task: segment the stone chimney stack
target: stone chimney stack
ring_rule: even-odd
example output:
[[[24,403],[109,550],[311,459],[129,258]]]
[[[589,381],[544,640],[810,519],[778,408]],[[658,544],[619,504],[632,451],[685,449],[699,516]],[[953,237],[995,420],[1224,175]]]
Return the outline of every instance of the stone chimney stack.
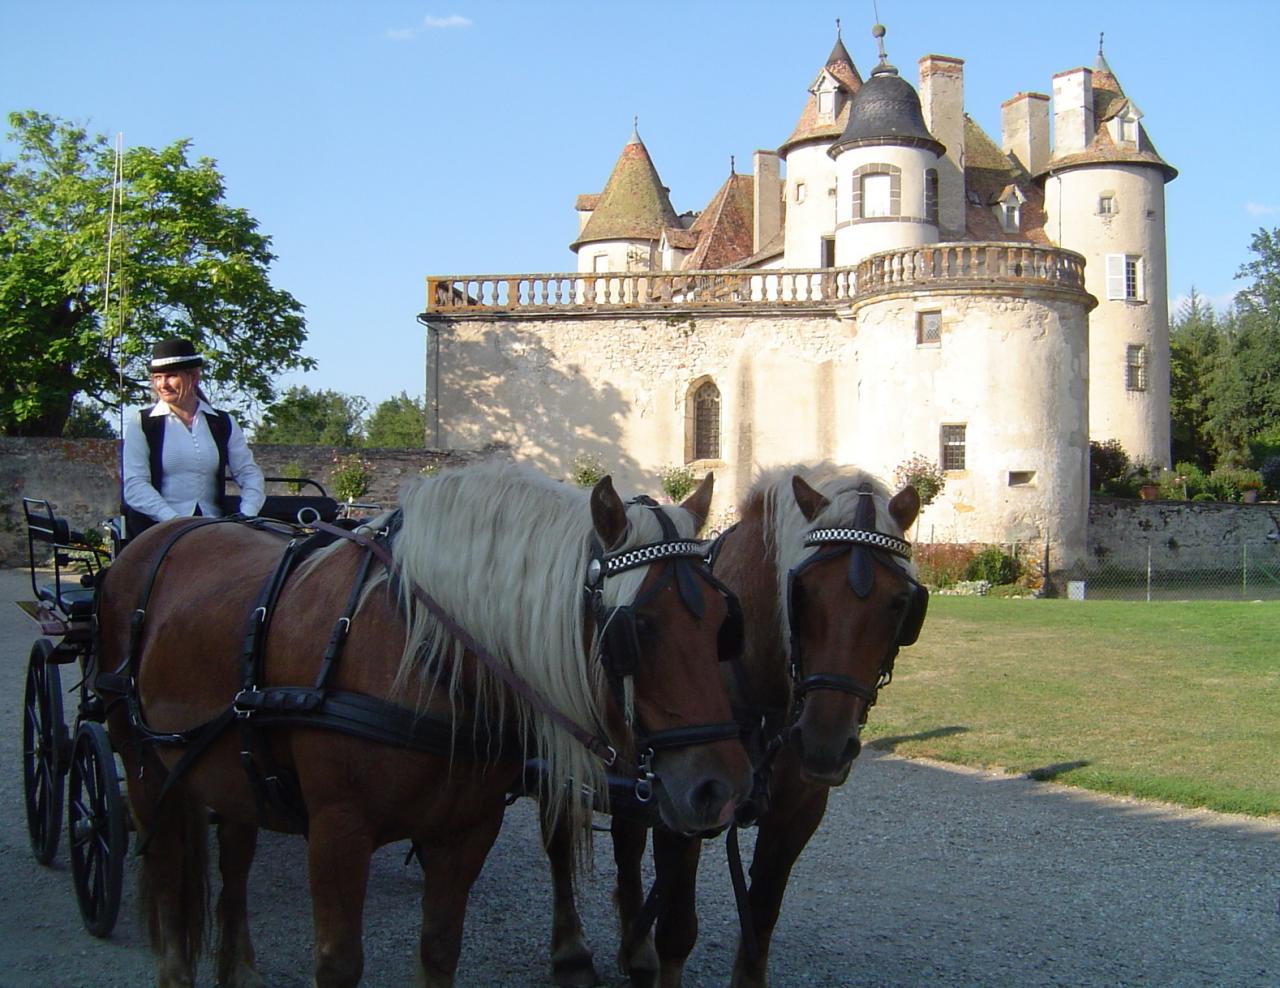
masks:
[[[1087,148],[1094,134],[1092,71],[1087,68],[1078,68],[1053,76],[1054,141],[1053,156],[1057,158],[1083,151]]]
[[[774,150],[756,150],[753,155],[754,191],[753,251],[759,251],[781,231],[782,217],[782,182],[780,174],[780,157]]]
[[[1022,92],[1002,104],[1002,150],[1007,154],[1012,154],[1029,174],[1034,176],[1044,170],[1049,158],[1049,98],[1046,94]]]
[[[939,161],[939,226],[941,239],[964,233],[966,222],[964,171],[965,153],[964,86],[963,59],[931,54],[920,58],[919,63],[921,105],[926,126],[935,139],[945,146],[945,157]]]

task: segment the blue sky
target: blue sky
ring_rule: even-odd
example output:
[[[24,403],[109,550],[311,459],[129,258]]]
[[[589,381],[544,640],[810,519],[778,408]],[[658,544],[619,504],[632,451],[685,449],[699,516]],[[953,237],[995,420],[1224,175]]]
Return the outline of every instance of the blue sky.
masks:
[[[601,190],[638,116],[640,130],[678,211],[701,209],[728,174],[730,155],[748,172],[752,150],[776,147],[789,135],[842,20],[844,42],[865,77],[876,61],[873,3],[751,2],[427,2],[107,2],[0,0],[0,109],[50,112],[135,145],[159,146],[190,137],[196,153],[215,158],[227,181],[229,202],[249,210],[275,242],[274,281],[305,304],[315,371],[282,380],[362,395],[375,403],[400,392],[423,393],[424,337],[414,317],[423,307],[427,274],[573,271],[574,197]],[[1168,188],[1170,291],[1174,305],[1192,286],[1219,305],[1232,297],[1253,231],[1280,226],[1280,188],[1273,177],[1280,141],[1272,92],[1272,55],[1280,30],[1280,3],[1227,0],[1211,5],[1180,0],[1015,5],[1007,15],[983,4],[877,0],[890,59],[914,85],[918,57],[932,52],[965,59],[966,109],[998,142],[1001,102],[1020,91],[1050,92],[1054,73],[1093,63],[1102,30],[1107,58],[1161,153],[1181,174]]]

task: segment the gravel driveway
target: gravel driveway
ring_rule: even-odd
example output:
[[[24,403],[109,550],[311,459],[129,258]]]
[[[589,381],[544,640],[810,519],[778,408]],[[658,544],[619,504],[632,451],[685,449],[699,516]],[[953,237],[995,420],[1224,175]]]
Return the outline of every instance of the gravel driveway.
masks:
[[[1096,796],[1023,778],[956,769],[868,750],[848,784],[833,794],[825,822],[797,865],[772,956],[773,988],[880,986],[1280,986],[1280,824]],[[0,986],[139,986],[151,983],[151,964],[134,916],[133,863],[128,863],[122,919],[110,940],[96,941],[80,926],[64,843],[52,868],[37,866],[27,847],[20,766],[20,716],[26,657],[37,629],[10,601],[30,596],[24,571],[0,571],[0,733]],[[473,891],[458,985],[462,988],[526,988],[545,984],[550,893],[532,808],[526,799],[511,809],[499,841]],[[261,970],[269,986],[310,986],[310,924],[302,840],[268,835],[260,845],[251,898]],[[411,985],[421,872],[402,864],[405,848],[393,845],[376,856],[366,906],[366,986]],[[725,985],[736,932],[722,840],[705,849],[700,891],[701,937],[685,976],[686,988]],[[607,985],[623,984],[613,971],[609,849],[603,839],[596,847],[596,873],[584,893],[584,915]],[[200,984],[212,983],[208,964]]]

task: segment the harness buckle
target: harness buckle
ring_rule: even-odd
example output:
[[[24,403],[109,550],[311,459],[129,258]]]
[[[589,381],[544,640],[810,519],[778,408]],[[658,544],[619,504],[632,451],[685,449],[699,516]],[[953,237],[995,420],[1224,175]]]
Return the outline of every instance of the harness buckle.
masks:
[[[237,692],[233,698],[232,707],[238,720],[247,720],[256,712],[249,700],[247,696],[258,693],[255,684]]]
[[[638,768],[640,775],[635,784],[634,791],[637,801],[642,804],[648,803],[652,799],[654,790],[653,785],[656,776],[652,770],[652,762],[655,754],[653,747],[647,747],[640,759]]]

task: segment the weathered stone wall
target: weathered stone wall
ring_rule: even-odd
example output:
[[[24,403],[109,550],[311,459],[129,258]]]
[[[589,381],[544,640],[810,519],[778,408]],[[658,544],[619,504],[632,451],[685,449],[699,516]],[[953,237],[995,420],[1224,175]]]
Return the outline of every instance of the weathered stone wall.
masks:
[[[1238,568],[1246,552],[1251,563],[1280,567],[1280,541],[1269,541],[1267,536],[1280,531],[1280,503],[1241,504],[1209,502],[1158,501],[1150,502],[1096,497],[1090,505],[1087,566],[1090,573],[1109,568],[1142,572],[1148,565],[1148,550],[1153,571]]]
[[[74,440],[0,437],[0,566],[24,565],[28,556],[22,502],[23,496],[49,499],[56,514],[67,519],[73,529],[93,528],[119,512],[119,442],[111,440]],[[359,500],[382,505],[395,504],[400,486],[430,465],[477,458],[494,452],[494,447],[472,452],[423,449],[366,449],[281,445],[259,445],[253,447],[257,462],[267,477],[284,475],[291,464],[299,466],[303,475],[318,481],[336,497],[332,479],[339,458],[355,454],[368,464],[372,475],[372,489]]]

